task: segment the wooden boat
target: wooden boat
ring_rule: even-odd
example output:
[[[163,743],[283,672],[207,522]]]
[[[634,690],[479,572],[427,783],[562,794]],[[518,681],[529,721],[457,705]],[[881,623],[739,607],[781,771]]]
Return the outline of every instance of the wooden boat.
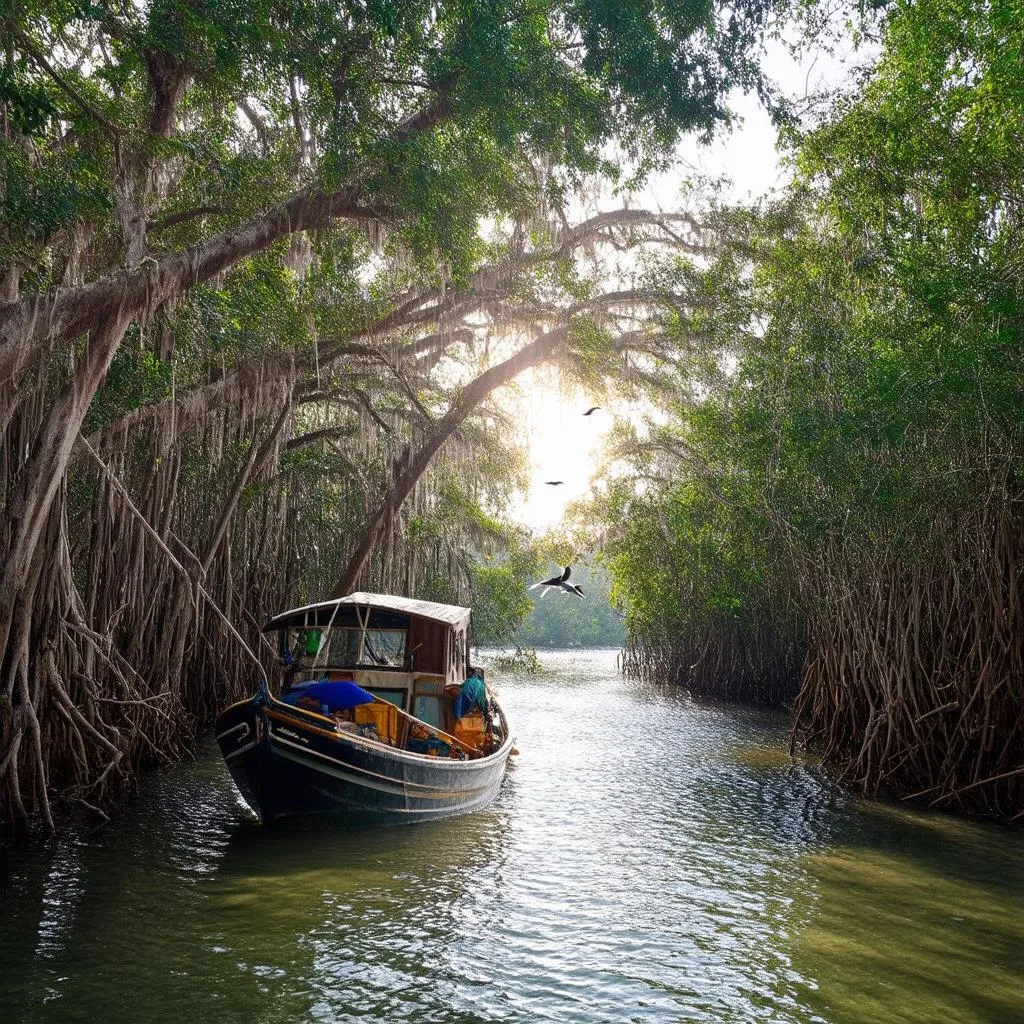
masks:
[[[253,697],[227,708],[216,720],[216,738],[231,774],[246,802],[265,823],[292,815],[338,815],[353,822],[392,823],[433,819],[480,809],[496,796],[514,743],[504,714],[494,699],[481,699],[483,672],[470,668],[469,609],[382,594],[356,593],[344,598],[293,609],[271,618],[262,631],[276,632],[284,669],[276,697],[265,680]],[[466,712],[466,704],[476,694],[477,706]]]

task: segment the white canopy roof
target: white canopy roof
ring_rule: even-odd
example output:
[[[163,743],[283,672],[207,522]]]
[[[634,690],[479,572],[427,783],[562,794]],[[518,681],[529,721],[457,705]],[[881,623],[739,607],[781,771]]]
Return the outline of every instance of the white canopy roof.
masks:
[[[469,622],[471,610],[467,608],[385,594],[358,592],[342,598],[308,605],[286,611],[274,616],[263,629],[300,628],[311,626],[326,626],[339,606],[353,606],[374,608],[411,615],[448,624],[459,629],[464,628]]]
[[[431,620],[444,622],[457,627],[468,623],[471,613],[469,608],[383,594],[359,592],[340,599],[340,603],[376,607],[399,611]]]

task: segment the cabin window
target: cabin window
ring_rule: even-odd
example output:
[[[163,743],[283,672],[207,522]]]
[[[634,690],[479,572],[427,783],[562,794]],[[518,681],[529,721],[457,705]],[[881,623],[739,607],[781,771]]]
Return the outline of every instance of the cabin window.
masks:
[[[310,656],[306,631],[299,631],[298,641],[292,648],[293,654],[303,667],[311,667],[314,659],[318,666],[345,667],[358,666],[404,668],[406,646],[406,631],[402,629],[367,629],[364,634],[359,628],[335,627],[327,631],[320,644],[318,653]]]
[[[441,697],[423,694],[414,696],[413,709],[413,716],[438,729],[443,729]]]

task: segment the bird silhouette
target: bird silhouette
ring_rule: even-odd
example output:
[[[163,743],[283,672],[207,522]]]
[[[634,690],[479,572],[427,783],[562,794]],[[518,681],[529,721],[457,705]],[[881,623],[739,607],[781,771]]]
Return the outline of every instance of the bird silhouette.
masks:
[[[528,589],[531,590],[541,587],[545,588],[541,596],[541,600],[550,592],[556,590],[566,593],[573,594],[582,598],[584,596],[580,586],[567,583],[571,573],[571,566],[567,565],[561,575],[531,585]]]
[[[548,587],[557,587],[569,579],[571,572],[571,566],[567,565],[564,569],[563,573],[550,579],[533,584],[529,589],[534,589],[541,586]]]
[[[586,416],[590,416],[592,413],[601,409],[601,407],[595,406],[590,408],[581,415]]]
[[[561,480],[549,480],[544,482],[546,485],[555,486],[561,485],[565,482]]]

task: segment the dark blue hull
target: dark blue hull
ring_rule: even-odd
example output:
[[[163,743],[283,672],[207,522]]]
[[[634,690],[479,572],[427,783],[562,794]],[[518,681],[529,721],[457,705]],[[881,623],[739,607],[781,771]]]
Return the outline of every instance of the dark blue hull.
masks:
[[[264,823],[291,816],[336,816],[350,822],[392,824],[434,819],[479,810],[497,795],[513,743],[509,737],[498,751],[482,759],[459,761],[407,752],[347,733],[335,732],[324,719],[260,695],[226,710],[216,721],[217,740],[230,772],[244,799]]]

